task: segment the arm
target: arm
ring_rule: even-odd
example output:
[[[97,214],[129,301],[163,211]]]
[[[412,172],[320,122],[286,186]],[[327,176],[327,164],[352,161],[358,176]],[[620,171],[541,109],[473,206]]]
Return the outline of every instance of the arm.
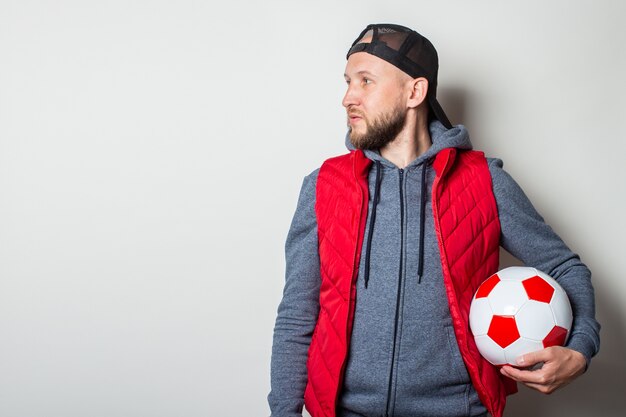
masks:
[[[274,331],[271,364],[271,391],[268,396],[272,417],[300,417],[302,413],[307,376],[306,364],[311,337],[316,323],[319,310],[320,269],[319,262],[317,225],[314,207],[315,203],[315,190],[318,170],[304,178],[298,203],[285,244],[286,264],[286,275],[282,301],[279,306]]]
[[[576,254],[572,252],[537,212],[518,184],[502,169],[502,161],[494,158],[489,164],[501,225],[501,243],[502,247],[526,264],[545,272],[557,280],[567,293],[572,307],[574,319],[569,339],[565,347],[552,347],[522,357],[520,366],[528,367],[542,361],[545,365],[538,371],[526,371],[507,366],[502,368],[502,373],[537,390],[548,393],[570,382],[577,376],[584,372],[591,359],[599,350],[599,335],[600,325],[595,319],[595,303],[590,271]]]

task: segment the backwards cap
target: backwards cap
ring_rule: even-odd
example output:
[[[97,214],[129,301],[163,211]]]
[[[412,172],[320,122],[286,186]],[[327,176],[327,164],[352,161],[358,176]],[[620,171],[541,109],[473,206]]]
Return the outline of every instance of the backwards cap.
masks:
[[[413,78],[422,77],[426,78],[429,83],[427,97],[432,116],[439,120],[448,129],[453,127],[436,98],[438,66],[438,54],[430,41],[418,33],[406,27],[392,24],[369,24],[354,42],[347,54],[346,59],[351,55],[358,52],[365,52],[378,57],[392,64]]]

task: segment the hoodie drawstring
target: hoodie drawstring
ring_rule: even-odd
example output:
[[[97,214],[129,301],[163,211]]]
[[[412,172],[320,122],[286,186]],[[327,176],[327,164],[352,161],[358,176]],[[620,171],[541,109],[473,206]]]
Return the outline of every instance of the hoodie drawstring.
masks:
[[[421,184],[420,197],[420,233],[419,231],[420,239],[419,251],[418,268],[418,284],[421,283],[421,279],[423,274],[424,254],[424,239],[425,217],[426,193],[426,171],[428,160],[425,160],[422,166]]]
[[[364,284],[367,289],[370,273],[370,258],[372,239],[376,215],[376,210],[379,200],[382,169],[380,161],[375,161],[376,169],[376,178],[373,204],[368,232],[367,241],[364,276]],[[420,190],[420,214],[419,225],[420,229],[419,236],[420,236],[418,266],[418,284],[421,283],[421,279],[423,274],[424,254],[424,240],[425,218],[426,194],[426,174],[428,161],[425,161],[422,166]]]
[[[373,202],[372,213],[370,217],[370,222],[367,240],[364,278],[365,288],[367,288],[369,279],[370,269],[370,255],[373,231],[375,221],[376,213],[376,208],[378,204],[379,200],[382,167],[380,161],[375,161],[376,167],[376,178],[374,195]]]

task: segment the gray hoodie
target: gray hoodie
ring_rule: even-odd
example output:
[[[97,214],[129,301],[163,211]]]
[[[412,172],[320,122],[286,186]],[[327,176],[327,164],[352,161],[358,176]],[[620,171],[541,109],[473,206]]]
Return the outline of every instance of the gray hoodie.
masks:
[[[472,149],[467,130],[461,125],[448,130],[436,120],[429,127],[433,146],[401,170],[375,151],[365,151],[365,155],[374,162],[368,176],[370,195],[374,196],[377,175],[380,188],[375,210],[373,197],[370,201],[358,278],[354,323],[343,384],[337,407],[337,416],[479,416],[487,413],[471,383],[455,338],[442,276],[440,256],[434,228],[430,195],[434,174],[431,164],[435,155],[444,148]],[[314,206],[318,169],[304,179],[298,204],[286,242],[286,282],[275,325],[271,369],[271,391],[268,398],[273,417],[301,416],[307,376],[306,363],[308,347],[319,309],[319,257],[317,249],[317,229]],[[567,292],[573,307],[575,318],[568,347],[580,352],[589,360],[599,349],[599,325],[595,319],[594,299],[589,270],[543,220],[514,180],[502,169],[502,160],[488,159],[501,226],[501,246],[527,265],[536,267],[554,277]],[[354,149],[346,136],[346,145],[350,151]]]

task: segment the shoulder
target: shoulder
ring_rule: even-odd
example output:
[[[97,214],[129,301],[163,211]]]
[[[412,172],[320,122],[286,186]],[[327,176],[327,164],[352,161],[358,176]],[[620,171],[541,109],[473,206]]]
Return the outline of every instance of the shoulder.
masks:
[[[356,152],[349,152],[347,153],[327,158],[323,163],[321,167],[323,170],[326,167],[334,167],[339,168],[350,165],[353,158]]]
[[[363,152],[357,151],[351,151],[351,152],[337,156],[331,157],[325,160],[318,171],[318,177],[321,178],[324,183],[335,183],[346,184],[351,182],[355,174],[361,174],[368,171],[367,169],[371,163],[364,155]]]
[[[308,187],[312,187],[314,188],[317,181],[321,167],[317,168],[312,171],[307,175],[304,178],[303,184],[303,188]]]
[[[503,167],[503,161],[498,158],[486,158],[491,176],[493,192],[499,207],[510,206],[515,208],[515,210],[527,210],[534,209],[524,191],[518,183]]]
[[[490,170],[495,169],[502,169],[503,167],[503,163],[502,159],[498,158],[490,157],[486,157],[487,162],[489,167],[490,167]]]
[[[510,185],[516,184],[510,174],[504,170],[504,165],[503,160],[499,158],[488,157],[486,158],[487,162],[489,171],[492,179],[494,190],[498,188],[512,186]]]
[[[502,176],[506,173],[503,168],[503,160],[498,158],[488,157],[486,157],[487,164],[492,178],[494,177],[498,178]]]
[[[485,164],[491,177],[499,178],[504,172],[502,168],[503,164],[502,160],[497,158],[486,157],[483,151],[477,150],[459,150],[456,155],[457,162],[454,169],[456,171],[462,172],[462,169],[468,170],[473,175],[477,172],[484,172]],[[438,157],[443,156],[438,153]]]
[[[321,171],[327,172],[330,167],[331,171],[334,168],[341,168],[341,166],[349,163],[352,152],[344,154],[327,158],[320,166],[321,167],[316,168],[304,177],[302,187],[302,193],[309,194],[313,194],[316,187],[317,181]]]

